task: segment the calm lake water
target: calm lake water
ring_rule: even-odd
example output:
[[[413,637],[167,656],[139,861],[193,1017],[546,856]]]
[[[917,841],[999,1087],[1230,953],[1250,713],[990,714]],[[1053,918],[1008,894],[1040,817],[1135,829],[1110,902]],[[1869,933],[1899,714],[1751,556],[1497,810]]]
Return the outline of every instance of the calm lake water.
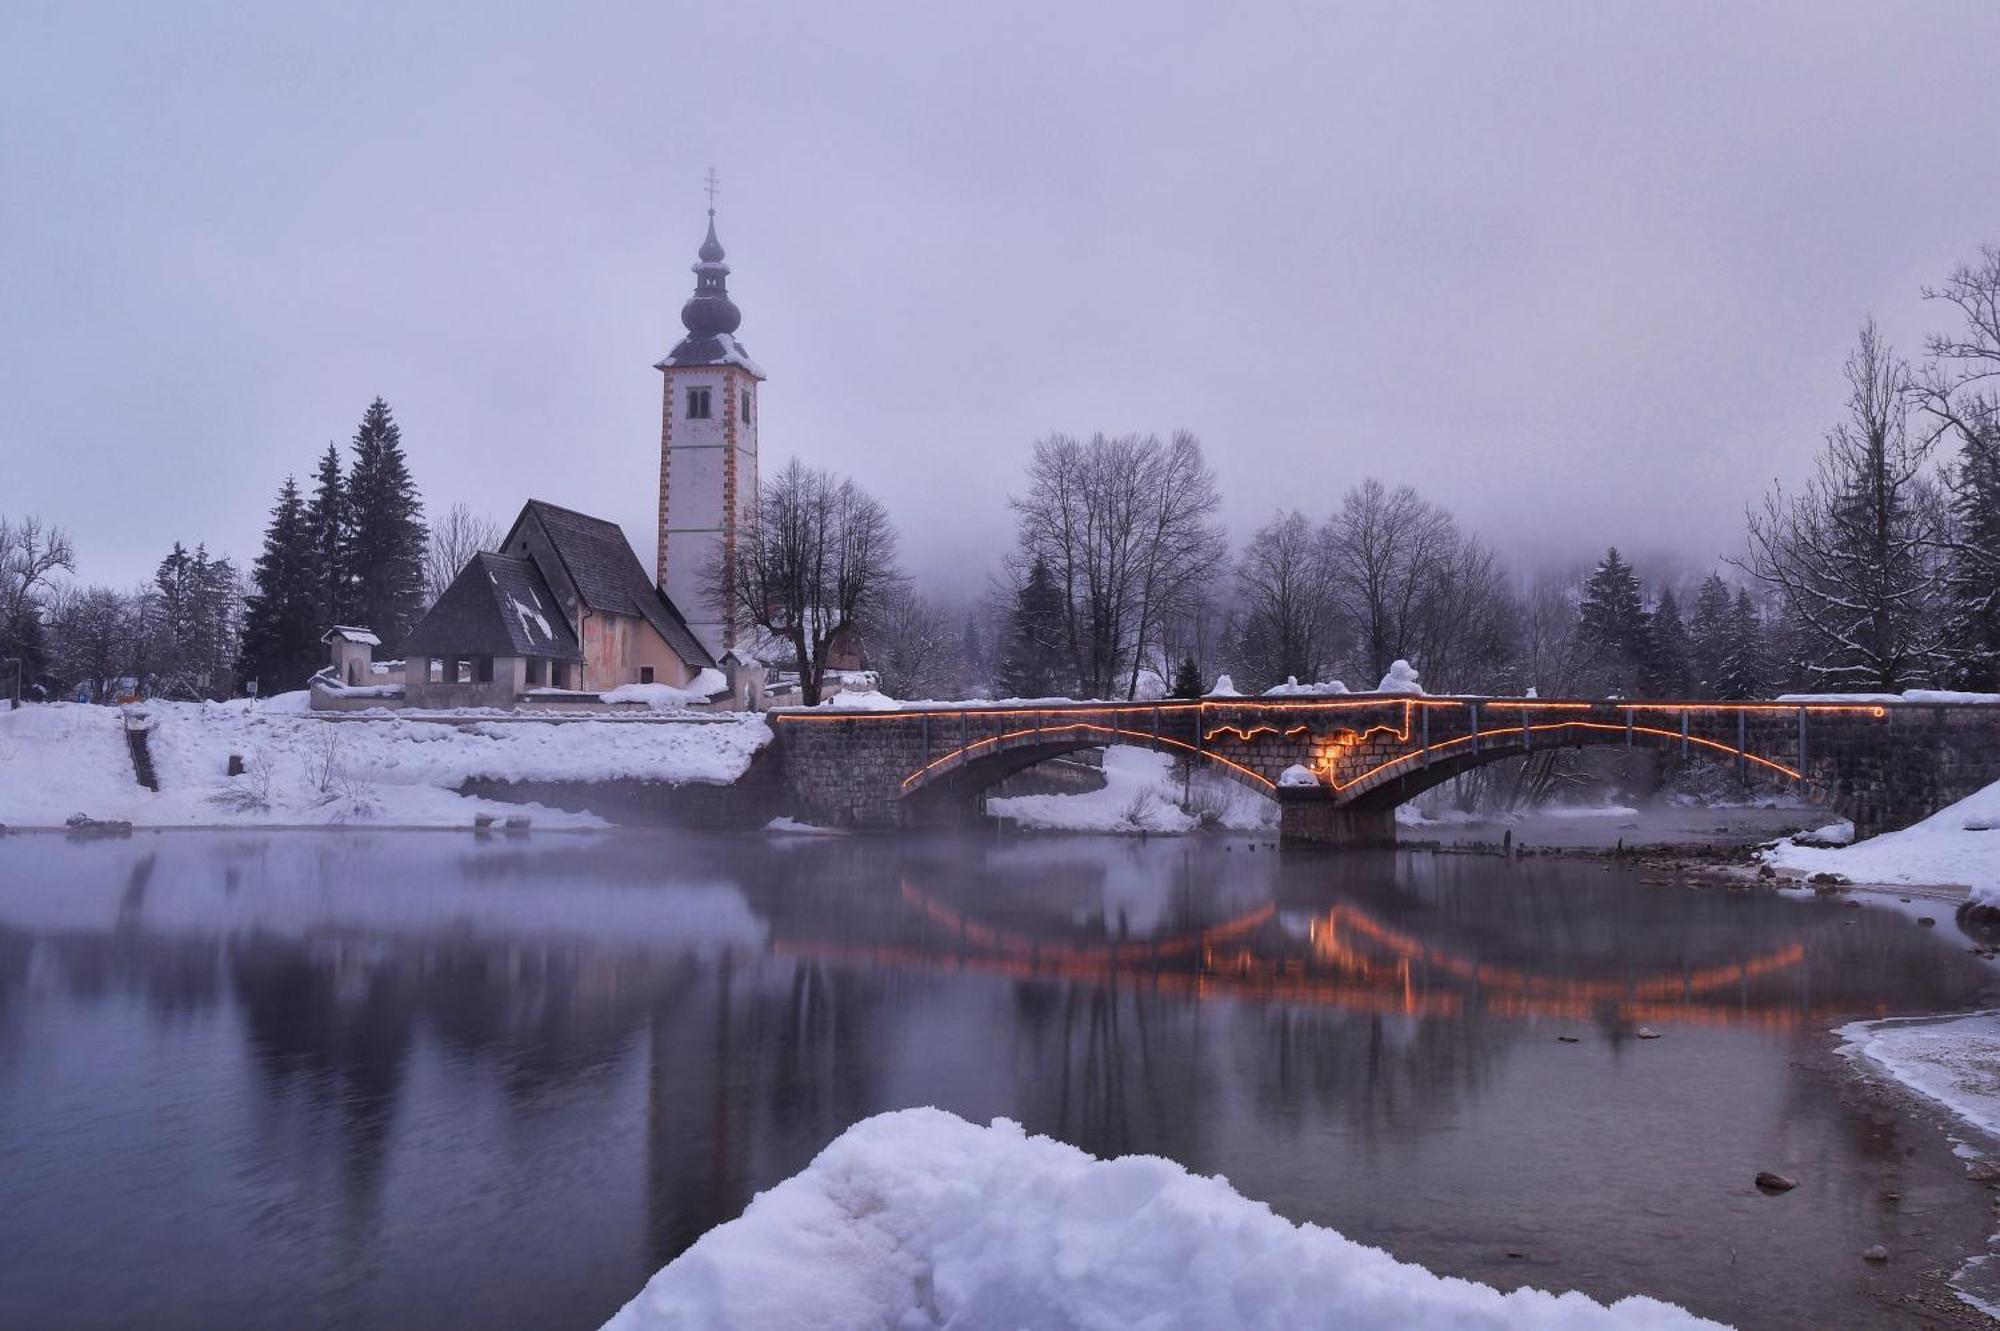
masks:
[[[79,845],[51,835],[0,838],[0,1327],[594,1327],[694,1239],[801,1166],[852,1121],[884,1109],[933,1103],[980,1121],[1002,1114],[1099,1154],[1155,1152],[1230,1181],[1292,1219],[1318,1221],[1446,1273],[1614,1296],[1646,1291],[1745,1326],[1880,1326],[1898,1316],[1876,1288],[1979,1239],[1978,1208],[1931,1122],[1860,1098],[1827,1057],[1829,1027],[1853,1016],[1969,1009],[1994,986],[1944,917],[1934,930],[1893,911],[1681,885],[1588,862],[1418,854],[1285,855],[1236,841],[754,839],[627,833],[477,840],[461,833],[165,833]],[[1749,1181],[1767,1167],[1804,1179],[1796,1193],[1766,1198]],[[1878,1241],[1898,1255],[1887,1273],[1855,1257]]]

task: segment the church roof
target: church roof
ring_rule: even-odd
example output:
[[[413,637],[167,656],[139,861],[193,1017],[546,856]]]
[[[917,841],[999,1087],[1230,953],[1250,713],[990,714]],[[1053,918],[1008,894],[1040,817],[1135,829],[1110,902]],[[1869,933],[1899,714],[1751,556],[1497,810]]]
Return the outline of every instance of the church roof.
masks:
[[[585,607],[594,611],[630,615],[645,619],[674,652],[693,668],[706,668],[716,664],[668,597],[650,580],[618,524],[538,500],[528,501],[504,544],[511,547],[522,523],[532,518],[541,530]]]
[[[534,657],[580,663],[584,658],[573,629],[561,611],[554,594],[532,560],[487,552],[476,553],[405,640],[402,648],[407,657],[455,656]]]
[[[691,333],[680,341],[655,368],[664,370],[677,367],[734,365],[745,369],[759,381],[766,377],[760,366],[752,359],[739,341],[731,334],[696,335]]]

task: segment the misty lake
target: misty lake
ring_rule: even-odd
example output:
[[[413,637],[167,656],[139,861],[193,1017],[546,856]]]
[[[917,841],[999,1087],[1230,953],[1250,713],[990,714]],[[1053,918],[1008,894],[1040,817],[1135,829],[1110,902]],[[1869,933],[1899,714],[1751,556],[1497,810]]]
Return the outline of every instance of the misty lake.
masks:
[[[1908,912],[1687,883],[1602,862],[1406,852],[1280,855],[1254,840],[1006,839],[974,833],[893,839],[781,839],[628,832],[476,839],[466,833],[167,833],[82,843],[47,834],[0,838],[0,1325],[27,1327],[596,1327],[665,1262],[870,1113],[931,1103],[981,1122],[1002,1115],[1101,1155],[1154,1152],[1229,1181],[1291,1219],[1321,1223],[1443,1273],[1614,1297],[1644,1291],[1742,1326],[1895,1325],[1921,1267],[1949,1269],[1983,1242],[1985,1197],[1963,1180],[1936,1125],[1840,1069],[1829,1028],[1859,1016],[1972,1009],[1995,987],[1948,917],[1925,929]],[[1750,1182],[1760,1168],[1800,1177],[1796,1192],[1765,1197]],[[1855,1257],[1876,1242],[1896,1255],[1885,1269]]]

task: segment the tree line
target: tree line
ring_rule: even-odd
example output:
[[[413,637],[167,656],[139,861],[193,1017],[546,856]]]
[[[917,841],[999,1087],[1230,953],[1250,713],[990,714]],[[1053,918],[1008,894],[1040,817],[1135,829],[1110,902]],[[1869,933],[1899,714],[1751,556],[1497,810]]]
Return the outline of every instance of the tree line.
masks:
[[[379,397],[368,404],[345,457],[331,442],[319,458],[309,494],[289,475],[281,483],[258,556],[248,571],[197,543],[192,550],[177,541],[147,584],[134,589],[76,584],[61,577],[75,572],[74,546],[68,532],[35,519],[0,519],[0,660],[19,659],[25,695],[110,700],[129,695],[183,699],[227,698],[251,687],[265,694],[301,687],[326,658],[321,635],[335,623],[369,626],[391,651],[472,553],[498,546],[500,527],[459,503],[429,527],[390,406]]]
[[[794,462],[765,478],[734,559],[707,570],[707,590],[754,630],[749,650],[796,669],[809,704],[842,662],[864,659],[894,696],[1137,697],[1198,693],[1226,673],[1245,691],[1339,679],[1358,690],[1373,687],[1398,659],[1413,662],[1433,691],[1743,698],[1790,690],[2000,689],[2000,248],[1989,247],[1924,295],[1952,318],[1913,365],[1866,324],[1846,365],[1847,397],[1803,486],[1775,489],[1748,512],[1745,552],[1691,578],[1656,573],[1650,583],[1614,548],[1588,570],[1516,573],[1449,512],[1411,487],[1365,478],[1325,513],[1279,512],[1233,550],[1221,523],[1218,481],[1194,435],[1051,435],[1037,442],[1009,503],[1016,534],[987,598],[954,607],[924,596],[901,568],[891,514],[852,479]],[[253,679],[264,692],[299,686],[321,659],[320,633],[337,622],[371,627],[390,651],[471,554],[498,543],[499,528],[459,505],[429,527],[390,407],[379,398],[368,406],[345,459],[329,444],[307,494],[286,478],[252,569],[176,545],[149,586],[134,592],[62,584],[74,561],[66,535],[32,520],[0,521],[0,657],[21,657],[31,680],[104,697],[120,679],[173,696],[219,696]]]

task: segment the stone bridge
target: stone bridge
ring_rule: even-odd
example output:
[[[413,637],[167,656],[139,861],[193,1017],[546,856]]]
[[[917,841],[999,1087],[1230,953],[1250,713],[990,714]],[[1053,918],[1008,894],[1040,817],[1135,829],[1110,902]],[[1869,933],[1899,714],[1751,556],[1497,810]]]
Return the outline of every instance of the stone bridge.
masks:
[[[1284,845],[1379,844],[1395,840],[1394,807],[1470,768],[1548,748],[1648,745],[1735,763],[1743,773],[1789,782],[1854,822],[1862,837],[1907,825],[2000,778],[2000,705],[1977,703],[1850,702],[1712,702],[1523,699],[1369,694],[1034,706],[967,705],[870,712],[795,709],[772,712],[775,746],[793,813],[818,824],[855,829],[887,829],[959,819],[980,807],[986,790],[1017,771],[1062,754],[1112,744],[1135,745],[1194,760],[1279,801]]]

